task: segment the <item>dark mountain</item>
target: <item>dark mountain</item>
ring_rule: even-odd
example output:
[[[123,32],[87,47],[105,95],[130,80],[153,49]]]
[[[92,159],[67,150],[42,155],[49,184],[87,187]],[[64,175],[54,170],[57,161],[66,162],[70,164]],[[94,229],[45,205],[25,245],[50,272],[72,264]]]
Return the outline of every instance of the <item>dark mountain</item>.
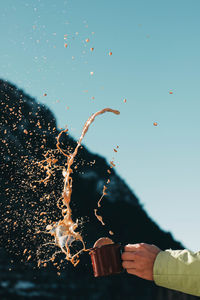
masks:
[[[161,299],[196,299],[198,298],[184,294],[157,287],[152,283],[124,273],[120,275],[95,279],[92,273],[90,259],[87,253],[83,254],[79,265],[75,268],[65,261],[61,263],[62,257],[57,258],[57,269],[50,262],[46,267],[38,268],[35,254],[43,238],[36,232],[44,221],[43,229],[50,219],[55,221],[60,218],[60,211],[56,204],[61,194],[63,181],[62,175],[57,173],[53,176],[51,182],[45,186],[39,183],[39,179],[44,178],[44,173],[38,169],[37,162],[43,160],[46,150],[56,149],[56,138],[59,133],[54,116],[50,110],[10,83],[0,80],[1,164],[1,198],[0,207],[1,211],[0,232],[0,293],[1,299],[88,299],[115,299],[150,299],[154,300]],[[162,249],[180,249],[184,247],[172,238],[171,234],[160,229],[149,217],[134,194],[112,167],[110,175],[107,171],[110,165],[101,156],[90,153],[85,147],[81,147],[76,159],[77,168],[73,174],[73,189],[71,205],[74,219],[83,218],[82,231],[87,247],[90,248],[99,237],[109,236],[109,229],[114,232],[113,240],[122,244],[140,242],[155,244]],[[108,194],[102,199],[102,207],[98,210],[107,226],[102,226],[93,214],[102,193],[103,186],[108,178],[112,181],[108,188]],[[63,135],[61,141],[63,147],[74,149],[77,143],[68,135]],[[39,217],[45,213],[46,219]],[[64,156],[59,159],[64,162]],[[43,197],[48,193],[50,197]]]

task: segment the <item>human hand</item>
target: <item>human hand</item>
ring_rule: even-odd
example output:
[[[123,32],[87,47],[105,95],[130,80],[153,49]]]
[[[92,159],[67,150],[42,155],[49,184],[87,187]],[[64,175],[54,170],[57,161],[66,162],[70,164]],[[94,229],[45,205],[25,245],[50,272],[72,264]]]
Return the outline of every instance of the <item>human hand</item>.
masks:
[[[126,269],[127,273],[132,274],[147,280],[153,280],[153,267],[156,257],[161,250],[156,246],[143,243],[138,243],[140,244],[129,244],[124,247],[124,251],[121,256],[122,260],[122,267]]]

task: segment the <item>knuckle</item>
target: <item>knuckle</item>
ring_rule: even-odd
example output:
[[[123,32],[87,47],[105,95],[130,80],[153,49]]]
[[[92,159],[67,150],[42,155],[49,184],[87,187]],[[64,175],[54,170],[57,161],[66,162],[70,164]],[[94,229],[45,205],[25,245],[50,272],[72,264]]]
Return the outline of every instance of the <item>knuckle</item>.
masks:
[[[145,243],[139,243],[137,247],[139,251],[140,250],[143,249],[147,246],[146,245]]]

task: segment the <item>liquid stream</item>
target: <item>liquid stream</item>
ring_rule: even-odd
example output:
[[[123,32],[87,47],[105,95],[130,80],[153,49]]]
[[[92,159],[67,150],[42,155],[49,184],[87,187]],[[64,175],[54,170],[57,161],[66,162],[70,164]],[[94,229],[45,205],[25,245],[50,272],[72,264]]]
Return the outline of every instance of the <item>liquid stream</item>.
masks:
[[[82,141],[90,126],[98,115],[104,114],[106,112],[111,112],[119,116],[120,112],[109,108],[105,108],[91,115],[84,125],[81,136],[73,153],[66,154],[61,147],[60,143],[60,139],[62,134],[67,132],[68,130],[66,129],[60,132],[57,138],[57,149],[68,159],[62,172],[64,179],[64,184],[62,196],[62,206],[58,202],[58,206],[62,211],[62,219],[57,222],[58,223],[47,225],[46,227],[47,233],[51,234],[54,238],[54,243],[48,243],[44,245],[53,244],[59,247],[60,251],[55,253],[49,260],[39,261],[39,264],[49,261],[54,259],[56,254],[62,252],[65,254],[67,260],[71,262],[75,267],[79,262],[79,256],[82,251],[87,251],[85,244],[81,235],[77,230],[78,226],[78,219],[75,223],[72,219],[72,212],[70,206],[71,197],[72,191],[72,179],[71,175],[73,171],[72,169],[72,165],[77,154]],[[46,155],[46,172],[47,176],[44,180],[40,180],[45,184],[48,182],[52,174],[52,170],[56,168],[55,164],[57,161],[54,157],[52,160],[50,155]],[[81,243],[82,248],[73,254],[72,254],[70,250],[74,242]],[[100,203],[104,195],[106,195],[106,186],[104,186],[103,193],[98,203],[98,207],[101,207]],[[97,209],[94,210],[95,214],[99,221],[104,225],[105,225],[102,219],[102,217],[97,214]],[[113,233],[110,231],[111,235]]]

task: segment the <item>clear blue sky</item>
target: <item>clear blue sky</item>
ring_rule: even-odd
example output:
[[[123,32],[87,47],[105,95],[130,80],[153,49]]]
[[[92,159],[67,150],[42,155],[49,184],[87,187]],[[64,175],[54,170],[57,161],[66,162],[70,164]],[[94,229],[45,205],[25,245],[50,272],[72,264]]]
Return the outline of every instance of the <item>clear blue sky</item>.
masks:
[[[58,125],[63,127],[67,124],[74,138],[79,138],[83,124],[90,115],[100,109],[110,107],[122,111],[120,116],[109,114],[99,117],[92,126],[84,141],[85,146],[93,152],[105,156],[108,161],[113,157],[113,148],[119,145],[119,152],[114,155],[118,174],[128,183],[152,218],[165,230],[169,230],[190,249],[195,251],[200,249],[200,241],[199,237],[200,223],[199,213],[200,209],[200,93],[199,85],[200,79],[200,0],[194,0],[116,0],[65,0],[2,0],[1,4],[0,17],[0,77],[14,83],[51,108],[58,121]],[[153,126],[153,122],[158,122],[158,127]],[[108,52],[112,51],[113,55],[109,57]],[[66,33],[68,40],[63,40]],[[66,41],[68,48],[63,47]],[[122,102],[125,97],[128,103]],[[94,52],[89,50],[94,46]],[[90,72],[95,72],[91,77]],[[169,91],[174,91],[170,96]],[[89,42],[84,41],[89,38]]]

